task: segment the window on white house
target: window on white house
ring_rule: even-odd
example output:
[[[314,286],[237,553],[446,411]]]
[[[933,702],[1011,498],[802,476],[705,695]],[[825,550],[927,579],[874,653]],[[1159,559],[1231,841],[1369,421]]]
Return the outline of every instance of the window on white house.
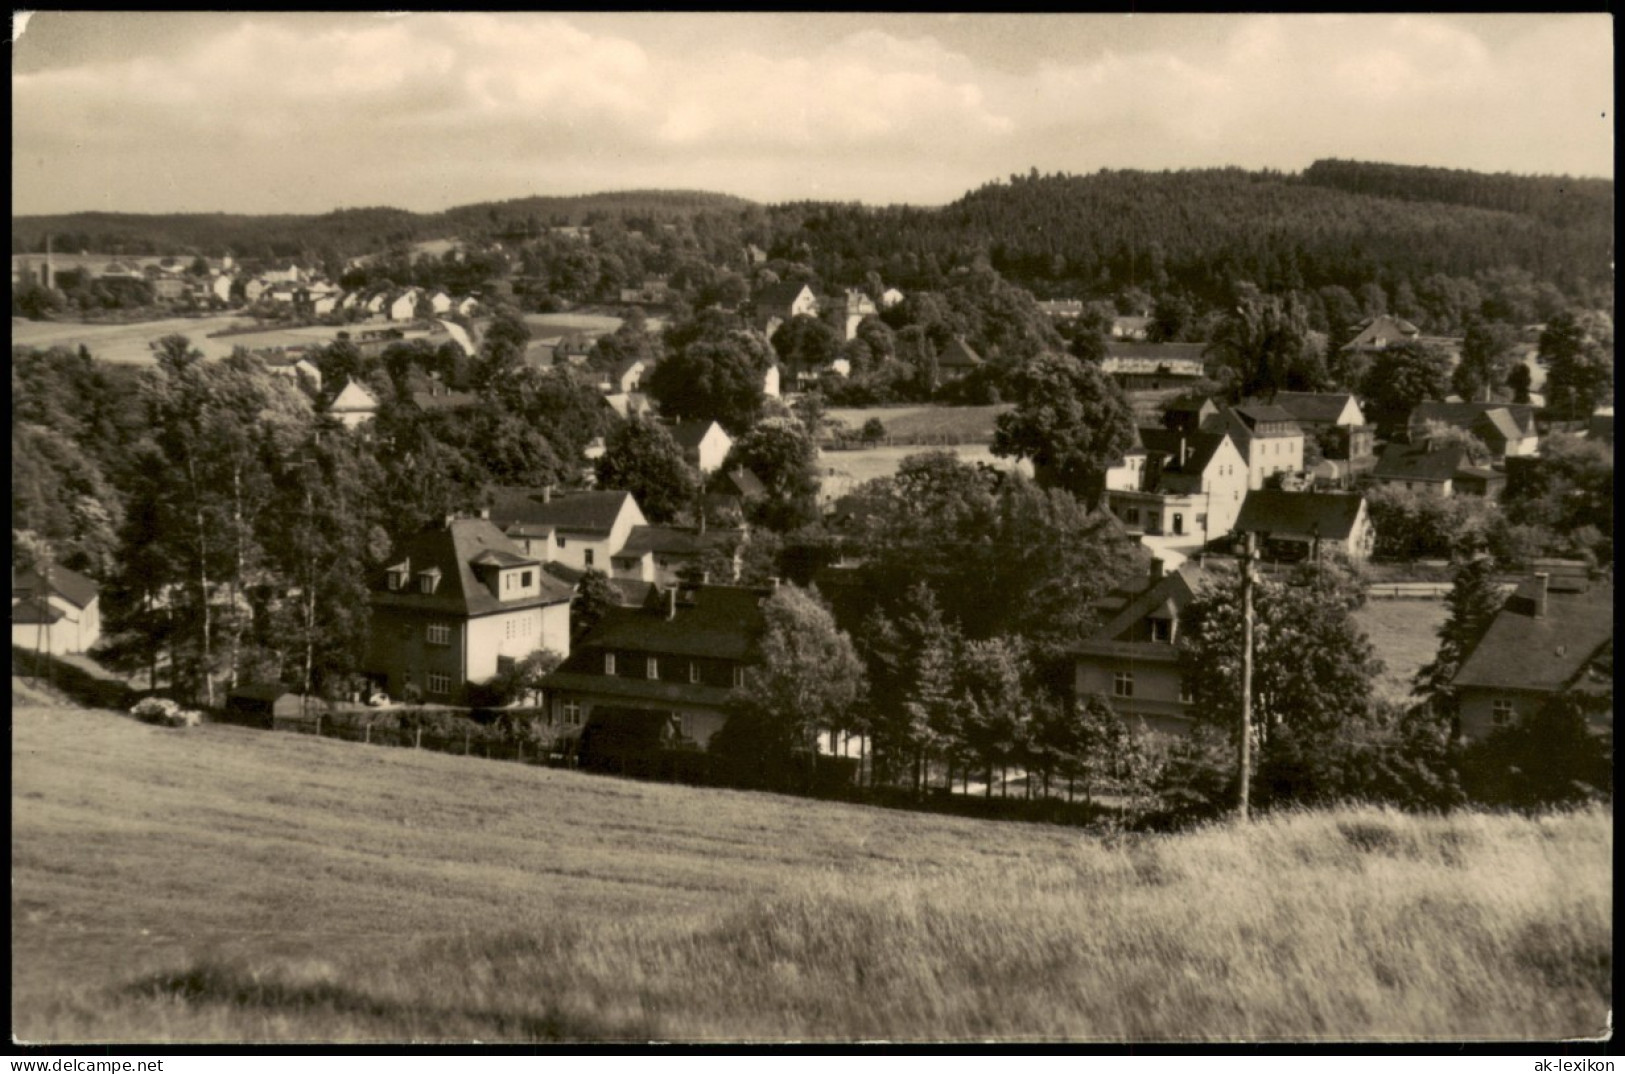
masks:
[[[1152,642],[1169,643],[1172,639],[1172,621],[1165,619],[1150,619]]]
[[[563,702],[563,724],[572,727],[581,725],[581,707],[578,701],[571,699]]]
[[[432,695],[443,696],[448,695],[451,691],[451,678],[444,674],[430,671],[427,675],[427,692]]]
[[[532,572],[528,571],[522,571],[519,576],[519,583],[522,588],[529,588],[532,583]]]
[[[1133,674],[1130,672],[1120,671],[1113,674],[1113,695],[1120,697],[1132,697],[1134,692]]]
[[[565,536],[561,534],[557,534],[555,538],[557,547],[562,549],[562,548],[566,547],[566,540]]]
[[[590,549],[586,549],[584,552],[584,563],[586,567],[591,568],[594,564],[594,550]]]
[[[1502,727],[1510,725],[1516,719],[1516,709],[1513,700],[1501,698],[1493,700],[1491,708],[1493,726]]]
[[[419,575],[419,584],[420,592],[426,594],[430,594],[434,593],[438,579],[436,575],[426,572]]]
[[[659,680],[659,670],[657,657],[648,657],[646,660],[646,678],[653,680]]]
[[[449,645],[451,641],[451,629],[448,624],[440,623],[429,623],[426,628],[426,640],[429,644],[440,645]]]
[[[604,675],[612,676],[616,674],[616,664],[615,655],[612,651],[604,654]]]

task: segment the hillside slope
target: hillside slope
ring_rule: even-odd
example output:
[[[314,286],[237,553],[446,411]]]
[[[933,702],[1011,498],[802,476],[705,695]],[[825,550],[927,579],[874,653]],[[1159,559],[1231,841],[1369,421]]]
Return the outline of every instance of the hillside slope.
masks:
[[[1543,1038],[1599,1032],[1611,1003],[1610,816],[1602,810],[1535,821],[1477,816],[1424,820],[1374,812],[1291,816],[1250,827],[1106,845],[1068,829],[977,822],[770,796],[659,785],[219,726],[173,732],[13,693],[13,1029],[22,1040],[988,1039]]]

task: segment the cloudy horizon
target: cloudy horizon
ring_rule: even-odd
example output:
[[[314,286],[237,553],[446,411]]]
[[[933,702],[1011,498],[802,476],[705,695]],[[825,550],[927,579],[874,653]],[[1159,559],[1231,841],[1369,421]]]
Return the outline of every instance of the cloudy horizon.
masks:
[[[646,188],[708,190],[770,203],[806,199],[934,205],[1014,173],[1235,166],[1296,172],[1324,156],[1500,172],[1613,177],[1613,23],[1607,15],[1359,16],[570,14],[71,13],[35,13],[13,44],[13,215],[90,211],[308,213],[379,204],[424,212],[483,201]]]

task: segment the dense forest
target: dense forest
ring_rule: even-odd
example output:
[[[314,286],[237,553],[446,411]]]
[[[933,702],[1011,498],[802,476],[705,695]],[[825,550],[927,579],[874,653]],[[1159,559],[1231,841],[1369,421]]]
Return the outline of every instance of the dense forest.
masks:
[[[1479,281],[1517,272],[1581,305],[1606,306],[1612,287],[1612,180],[1488,174],[1324,159],[1299,174],[1231,169],[1166,172],[1103,171],[1089,176],[1031,173],[976,190],[942,208],[799,202],[764,207],[716,193],[650,191],[516,199],[420,215],[387,208],[352,209],[316,216],[78,214],[14,219],[12,252],[38,252],[50,233],[58,249],[130,254],[235,252],[239,257],[347,256],[401,249],[412,242],[451,237],[524,246],[552,227],[587,223],[677,233],[676,242],[708,257],[755,242],[779,261],[805,266],[827,287],[862,285],[876,277],[906,289],[935,289],[953,271],[985,266],[1041,297],[1107,298],[1129,291],[1185,294],[1200,307],[1228,306],[1237,280],[1274,292],[1379,285],[1391,296],[1438,287],[1441,279]]]
[[[86,251],[131,256],[183,253],[218,256],[229,251],[240,258],[302,257],[326,249],[347,257],[382,251],[411,242],[454,237],[484,238],[505,235],[532,236],[548,227],[580,225],[605,218],[671,219],[706,212],[736,212],[751,203],[729,195],[681,191],[628,191],[566,197],[534,197],[456,207],[442,213],[420,214],[389,207],[348,208],[317,215],[160,214],[148,215],[95,212],[58,215],[13,217],[12,253],[42,253],[48,233],[59,251]]]

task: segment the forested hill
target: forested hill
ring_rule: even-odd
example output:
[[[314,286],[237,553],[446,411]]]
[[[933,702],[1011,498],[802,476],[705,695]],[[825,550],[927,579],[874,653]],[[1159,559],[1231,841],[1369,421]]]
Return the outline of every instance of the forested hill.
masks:
[[[1611,180],[1557,176],[1521,176],[1503,173],[1489,174],[1461,170],[1327,159],[1314,162],[1301,177],[1310,184],[1362,194],[1406,200],[1439,202],[1529,215],[1560,227],[1612,228],[1614,185]]]
[[[1088,176],[1030,174],[984,187],[937,211],[861,222],[870,255],[891,247],[936,260],[978,249],[998,271],[1041,294],[1096,293],[1132,286],[1158,292],[1171,287],[1199,295],[1216,293],[1236,279],[1249,279],[1269,290],[1421,279],[1434,274],[1465,277],[1514,266],[1573,293],[1611,279],[1612,223],[1591,209],[1558,213],[1549,180],[1483,175],[1502,207],[1484,208],[1442,200],[1425,200],[1433,191],[1463,200],[1475,195],[1461,172],[1453,182],[1438,181],[1433,169],[1373,169],[1371,183],[1384,193],[1356,193],[1328,183],[1364,181],[1355,168],[1317,166],[1318,183],[1305,176],[1234,169],[1170,172],[1105,171]],[[1578,197],[1594,205],[1598,189],[1611,200],[1611,181],[1586,180]],[[828,241],[841,225],[826,216],[808,228]],[[1403,186],[1405,172],[1419,172],[1417,189]],[[1527,213],[1509,207],[1522,199],[1532,207]]]
[[[319,215],[157,214],[84,213],[13,217],[12,253],[39,253],[49,232],[57,249],[128,255],[198,253],[217,256],[229,250],[240,257],[296,257],[324,250],[345,256],[382,251],[404,243],[443,238],[535,233],[550,226],[580,225],[602,217],[656,221],[689,217],[701,213],[733,213],[753,205],[745,199],[707,192],[645,190],[562,197],[540,196],[456,207],[440,213],[421,214],[389,207],[344,209]]]

